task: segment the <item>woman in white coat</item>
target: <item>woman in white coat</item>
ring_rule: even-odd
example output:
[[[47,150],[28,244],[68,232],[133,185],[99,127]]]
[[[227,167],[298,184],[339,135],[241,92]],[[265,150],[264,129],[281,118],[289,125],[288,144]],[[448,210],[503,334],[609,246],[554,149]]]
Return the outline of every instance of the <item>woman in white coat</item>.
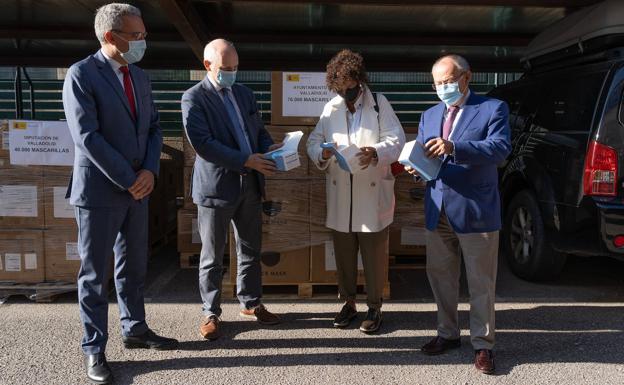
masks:
[[[326,171],[326,181],[327,211],[326,226],[332,230],[336,261],[340,297],[346,302],[334,320],[334,326],[344,328],[357,316],[355,301],[357,286],[357,266],[358,250],[361,254],[366,280],[368,312],[360,327],[362,332],[373,333],[379,329],[382,319],[381,311],[383,287],[387,278],[386,262],[388,258],[388,227],[394,219],[394,179],[389,166],[397,160],[405,141],[405,136],[401,125],[389,102],[381,93],[375,98],[367,86],[368,78],[365,70],[362,56],[349,50],[342,50],[331,59],[327,66],[327,84],[329,89],[339,94],[326,104],[317,126],[310,135],[307,144],[308,155],[318,168]],[[320,147],[324,143],[331,143],[339,150],[351,145],[357,146],[357,164],[349,172],[341,168],[332,150]]]

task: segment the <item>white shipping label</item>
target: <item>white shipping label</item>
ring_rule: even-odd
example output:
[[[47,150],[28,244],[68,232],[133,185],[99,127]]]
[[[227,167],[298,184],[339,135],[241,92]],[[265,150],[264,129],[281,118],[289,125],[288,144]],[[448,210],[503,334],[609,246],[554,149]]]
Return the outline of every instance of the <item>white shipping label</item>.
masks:
[[[53,204],[54,210],[54,218],[75,218],[74,208],[65,197],[67,191],[67,187],[53,187],[54,200]]]
[[[69,166],[73,165],[74,155],[74,144],[66,121],[44,121],[10,120],[9,124],[10,156],[11,164],[18,165],[48,165]]]
[[[66,260],[75,260],[79,261],[80,257],[78,249],[78,243],[73,242],[75,243],[66,243]]]
[[[325,271],[337,271],[335,252],[333,241],[325,241]],[[358,252],[358,270],[363,270],[363,266],[362,257],[360,252]]]
[[[201,238],[199,232],[198,226],[198,222],[197,218],[193,218],[192,221],[192,238],[191,243],[196,244],[200,244],[201,242]]]
[[[423,228],[413,227],[403,227],[401,230],[401,245],[405,245],[424,246],[426,243],[425,235],[425,231]]]
[[[37,254],[35,253],[25,253],[24,256],[25,266],[25,270],[36,270],[37,268]]]
[[[2,147],[1,145],[2,150],[9,150],[10,148],[9,135],[9,131],[3,131],[1,137],[2,143]]]
[[[0,216],[17,217],[38,217],[38,205],[37,186],[15,185],[0,185]]]
[[[5,270],[8,272],[19,272],[22,270],[21,267],[21,254],[17,253],[8,253],[6,254],[5,255]]]
[[[326,83],[326,74],[323,72],[283,72],[282,95],[283,95],[282,106],[283,116],[314,117],[318,117],[323,111],[324,105],[337,95],[328,89]]]

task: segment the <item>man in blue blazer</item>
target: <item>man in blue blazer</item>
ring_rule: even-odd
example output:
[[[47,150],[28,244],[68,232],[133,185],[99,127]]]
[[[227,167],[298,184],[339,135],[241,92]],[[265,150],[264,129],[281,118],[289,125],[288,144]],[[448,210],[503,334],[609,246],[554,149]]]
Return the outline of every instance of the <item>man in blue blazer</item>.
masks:
[[[438,308],[437,336],[421,348],[424,354],[436,355],[460,346],[460,331],[457,312],[461,259],[463,255],[470,295],[470,322],[471,342],[475,351],[475,368],[488,375],[494,372],[492,349],[494,345],[495,287],[497,268],[499,230],[501,226],[501,213],[498,186],[497,165],[507,157],[511,148],[507,105],[502,101],[477,95],[470,91],[469,84],[472,75],[468,62],[459,55],[447,55],[437,60],[432,69],[434,88],[442,102],[424,112],[421,118],[417,141],[425,145],[429,157],[442,157],[444,164],[437,178],[427,183],[425,201],[427,261],[427,273]]]
[[[238,56],[233,43],[217,38],[205,46],[204,60],[207,76],[200,82],[185,92],[182,98],[183,121],[187,137],[197,154],[193,169],[192,184],[192,198],[198,209],[198,222],[202,245],[199,268],[199,283],[203,306],[204,319],[200,326],[200,334],[209,341],[220,337],[221,293],[223,274],[223,259],[229,223],[233,223],[237,247],[237,293],[241,308],[240,315],[263,324],[275,324],[279,322],[279,317],[271,313],[262,305],[261,298],[262,289],[260,256],[262,235],[261,199],[264,194],[264,175],[270,175],[276,170],[274,162],[265,159],[262,154],[277,148],[264,126],[252,90],[242,85],[234,84],[238,67]]]
[[[75,146],[75,156],[72,180],[68,188],[70,203],[75,206],[81,266],[78,277],[78,291],[80,315],[84,330],[82,346],[88,378],[97,383],[108,383],[113,379],[104,354],[108,336],[108,278],[114,252],[114,277],[120,313],[122,339],[126,348],[144,348],[169,349],[176,347],[177,340],[157,336],[146,324],[143,292],[148,256],[148,200],[158,174],[162,139],[158,114],[153,103],[150,82],[146,74],[132,63],[139,61],[144,53],[146,32],[139,10],[131,5],[111,3],[98,9],[95,19],[95,30],[102,47],[97,53],[71,66],[66,76],[63,91],[64,110]]]

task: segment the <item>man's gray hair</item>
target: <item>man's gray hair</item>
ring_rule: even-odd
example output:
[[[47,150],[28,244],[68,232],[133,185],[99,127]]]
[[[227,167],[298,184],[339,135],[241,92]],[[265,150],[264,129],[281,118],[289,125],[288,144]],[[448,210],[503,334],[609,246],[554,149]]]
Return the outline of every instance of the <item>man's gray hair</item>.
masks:
[[[218,53],[216,47],[218,43],[225,44],[229,48],[234,48],[234,43],[225,39],[219,38],[213,40],[206,45],[204,49],[204,57],[203,55],[204,60],[213,63],[217,60],[217,55]]]
[[[97,9],[94,23],[95,33],[98,39],[102,43],[106,42],[104,36],[106,32],[113,30],[121,30],[124,16],[135,16],[142,17],[141,12],[138,8],[129,4],[121,3],[110,3]]]
[[[471,69],[469,64],[467,60],[463,57],[459,55],[453,54],[449,54],[451,55],[446,55],[441,57],[436,61],[432,67],[432,70],[439,63],[444,60],[448,59],[452,61],[455,65],[456,69],[460,71],[461,72],[470,71]]]

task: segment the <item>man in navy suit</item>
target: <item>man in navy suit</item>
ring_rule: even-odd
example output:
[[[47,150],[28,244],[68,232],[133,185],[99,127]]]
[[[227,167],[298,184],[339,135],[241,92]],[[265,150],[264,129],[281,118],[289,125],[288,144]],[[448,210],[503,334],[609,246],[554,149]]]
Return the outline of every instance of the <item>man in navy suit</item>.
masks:
[[[261,298],[262,289],[260,257],[261,245],[261,199],[264,194],[264,176],[273,174],[276,170],[274,162],[264,159],[262,154],[277,148],[282,144],[274,144],[269,134],[264,127],[253,92],[248,88],[235,82],[239,62],[235,47],[231,42],[221,39],[216,39],[206,45],[204,53],[204,65],[208,73],[203,80],[185,92],[182,98],[183,121],[187,137],[197,154],[192,176],[192,195],[194,203],[198,206],[198,222],[202,246],[199,268],[199,283],[205,317],[200,327],[200,334],[209,341],[220,337],[221,293],[223,274],[223,257],[229,223],[233,224],[237,247],[237,294],[241,307],[240,316],[252,319],[264,324],[275,324],[279,322],[279,317],[271,313],[262,305]]]
[[[133,64],[141,59],[145,50],[146,31],[139,10],[131,5],[112,3],[98,9],[95,19],[95,32],[102,46],[98,52],[71,66],[66,77],[63,90],[63,101],[66,118],[75,144],[75,158],[72,179],[68,188],[70,203],[75,206],[81,264],[78,279],[78,291],[80,315],[84,330],[82,344],[88,378],[97,383],[112,382],[112,375],[104,354],[108,336],[108,278],[114,252],[114,277],[119,307],[122,337],[125,348],[173,349],[178,345],[176,340],[158,336],[146,325],[143,292],[148,256],[148,200],[158,174],[162,139],[158,114],[152,100],[150,81],[145,73]]]
[[[472,75],[468,62],[459,55],[447,55],[437,60],[432,69],[434,88],[442,102],[424,112],[421,118],[417,141],[425,146],[429,157],[441,157],[445,161],[437,179],[427,183],[425,201],[427,261],[427,272],[438,309],[437,336],[421,348],[424,354],[435,355],[460,346],[460,331],[457,312],[461,259],[463,255],[470,295],[470,326],[471,342],[475,351],[475,368],[488,375],[494,372],[493,348],[495,331],[495,287],[497,268],[499,230],[501,226],[500,200],[498,186],[497,165],[507,157],[511,148],[507,105],[502,101],[477,95],[470,91],[469,85]],[[409,169],[412,174],[416,174],[415,170]]]

